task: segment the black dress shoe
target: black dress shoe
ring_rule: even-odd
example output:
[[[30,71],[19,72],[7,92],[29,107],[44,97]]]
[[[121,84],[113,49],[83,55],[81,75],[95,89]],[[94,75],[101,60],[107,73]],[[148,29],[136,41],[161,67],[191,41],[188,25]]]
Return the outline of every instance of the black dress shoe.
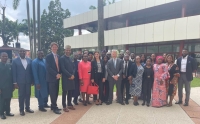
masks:
[[[3,115],[1,115],[1,119],[6,119],[6,117],[3,113]]]
[[[188,106],[188,103],[184,103],[183,107],[184,106]]]
[[[34,113],[34,111],[30,109],[29,109],[25,111],[29,113]]]
[[[107,102],[106,105],[108,105],[112,104],[112,102]]]
[[[6,113],[6,116],[14,116],[14,114],[10,113]]]
[[[44,108],[39,108],[39,111],[43,112],[47,112],[48,111]]]
[[[145,102],[143,102],[142,105],[143,107],[145,104]]]
[[[45,108],[50,108],[50,106],[48,104],[43,107]]]
[[[129,104],[128,99],[127,101],[126,99],[125,104]]]
[[[56,114],[61,114],[61,112],[57,109],[56,109],[52,111]]]
[[[148,108],[150,105],[149,103],[146,104]]]
[[[21,116],[25,116],[25,112],[23,111],[21,111],[20,114]]]
[[[121,105],[125,105],[124,102],[120,102]]]
[[[182,104],[182,101],[179,101],[174,104]]]

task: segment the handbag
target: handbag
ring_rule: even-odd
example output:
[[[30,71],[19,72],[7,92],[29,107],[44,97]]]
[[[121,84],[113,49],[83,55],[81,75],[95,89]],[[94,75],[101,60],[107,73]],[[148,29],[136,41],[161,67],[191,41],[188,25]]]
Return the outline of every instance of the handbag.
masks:
[[[96,83],[92,83],[88,86],[87,93],[88,94],[92,94],[96,95],[99,94],[99,87]]]

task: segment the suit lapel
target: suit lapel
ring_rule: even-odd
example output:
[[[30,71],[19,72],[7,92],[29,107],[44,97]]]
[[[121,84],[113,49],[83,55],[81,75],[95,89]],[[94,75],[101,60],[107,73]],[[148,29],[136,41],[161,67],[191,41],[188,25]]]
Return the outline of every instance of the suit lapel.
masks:
[[[23,65],[20,57],[19,56],[18,61],[24,70],[26,70]]]

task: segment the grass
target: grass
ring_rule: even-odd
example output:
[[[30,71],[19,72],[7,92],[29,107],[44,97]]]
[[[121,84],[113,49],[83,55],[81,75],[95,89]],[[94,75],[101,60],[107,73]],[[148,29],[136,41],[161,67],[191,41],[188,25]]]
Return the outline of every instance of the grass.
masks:
[[[191,84],[191,87],[200,87],[200,78],[194,78]],[[13,93],[13,98],[18,98],[18,90],[15,90]],[[62,93],[62,86],[61,81],[60,79],[59,91],[59,95],[63,94]],[[35,93],[34,95],[34,86],[32,86],[31,89],[31,97],[34,97]],[[114,88],[114,93],[116,90],[116,85]]]

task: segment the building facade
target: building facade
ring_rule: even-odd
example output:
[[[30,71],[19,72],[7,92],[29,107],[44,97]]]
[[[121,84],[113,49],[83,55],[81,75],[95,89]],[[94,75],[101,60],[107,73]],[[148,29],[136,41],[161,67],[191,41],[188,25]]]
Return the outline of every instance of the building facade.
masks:
[[[149,54],[154,53],[156,54],[169,53],[180,56],[183,48],[188,48],[192,55],[196,57],[196,58],[200,58],[200,1],[198,0],[122,0],[115,3],[104,7],[105,31],[104,33],[105,37],[105,45],[108,51],[114,48],[120,50],[129,50],[137,54]],[[66,37],[64,40],[64,45],[69,44],[75,49],[96,49],[98,42],[97,43],[98,38],[97,33],[98,28],[97,19],[97,10],[93,10],[88,12],[68,18],[64,20],[64,28],[77,29],[79,30],[79,36]],[[82,35],[81,29],[91,32],[90,34]]]

